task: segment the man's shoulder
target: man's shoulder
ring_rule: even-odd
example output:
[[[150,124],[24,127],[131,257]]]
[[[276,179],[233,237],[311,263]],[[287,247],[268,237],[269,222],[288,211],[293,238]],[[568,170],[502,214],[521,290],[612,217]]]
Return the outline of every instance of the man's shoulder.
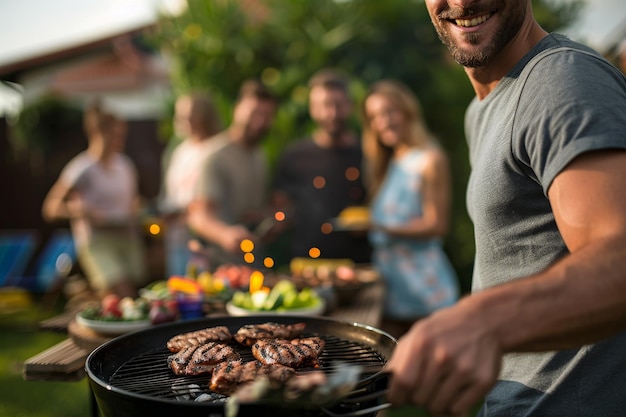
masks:
[[[528,75],[531,74],[545,78],[553,77],[555,81],[565,81],[574,77],[583,77],[592,79],[596,78],[598,74],[594,74],[594,69],[600,69],[612,71],[618,71],[610,62],[599,53],[590,47],[574,41],[562,35],[556,34],[550,34],[531,52],[527,58],[528,60],[523,67],[522,72]],[[566,73],[568,77],[562,75]]]

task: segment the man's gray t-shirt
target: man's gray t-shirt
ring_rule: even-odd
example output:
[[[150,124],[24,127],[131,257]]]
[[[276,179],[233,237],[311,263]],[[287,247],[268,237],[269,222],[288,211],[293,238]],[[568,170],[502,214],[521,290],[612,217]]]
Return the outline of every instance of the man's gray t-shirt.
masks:
[[[576,156],[589,151],[615,148],[626,149],[626,80],[621,72],[593,51],[560,35],[552,34],[543,39],[498,85],[484,100],[471,102],[466,115],[466,129],[472,168],[467,194],[468,209],[475,227],[476,251],[473,285],[475,291],[539,272],[569,252],[556,225],[547,196],[552,181]],[[505,356],[499,382],[486,399],[482,415],[507,416],[626,416],[626,331],[598,344],[560,352],[511,354]]]

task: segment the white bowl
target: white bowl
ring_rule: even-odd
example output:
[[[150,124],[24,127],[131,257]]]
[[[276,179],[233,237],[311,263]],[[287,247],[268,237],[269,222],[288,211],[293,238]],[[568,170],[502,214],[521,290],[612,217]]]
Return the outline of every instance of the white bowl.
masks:
[[[113,321],[93,320],[82,317],[79,312],[75,318],[77,323],[90,329],[98,333],[106,335],[119,335],[143,329],[151,326],[151,321],[148,319],[143,320],[121,321]]]
[[[225,304],[226,311],[232,316],[271,315],[286,315],[309,316],[318,316],[323,314],[325,310],[325,301],[321,298],[318,303],[311,307],[299,309],[287,309],[279,311],[263,310],[249,310],[236,306],[230,301]]]

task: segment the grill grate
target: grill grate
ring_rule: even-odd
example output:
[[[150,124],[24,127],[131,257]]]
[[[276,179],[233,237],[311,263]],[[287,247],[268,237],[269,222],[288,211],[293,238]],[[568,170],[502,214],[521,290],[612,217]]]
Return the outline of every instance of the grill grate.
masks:
[[[177,401],[187,401],[220,402],[225,401],[226,397],[212,392],[208,388],[211,374],[188,376],[178,376],[171,371],[167,364],[167,359],[172,353],[164,346],[157,350],[144,353],[133,358],[121,366],[111,377],[109,384],[118,389],[137,394]],[[303,336],[318,336],[325,340],[325,347],[319,359],[320,367],[316,368],[300,368],[296,370],[300,374],[316,370],[330,372],[335,369],[333,364],[337,362],[361,365],[365,370],[365,376],[369,367],[375,372],[386,362],[385,358],[371,348],[356,342],[329,335],[319,335],[310,333]],[[244,361],[249,361],[254,359],[249,348],[238,344],[231,344],[240,354]]]

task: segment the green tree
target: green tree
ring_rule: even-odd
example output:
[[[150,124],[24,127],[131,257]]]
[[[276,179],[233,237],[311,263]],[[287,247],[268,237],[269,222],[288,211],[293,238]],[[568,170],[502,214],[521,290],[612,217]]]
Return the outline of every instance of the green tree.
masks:
[[[383,78],[397,78],[412,87],[422,102],[428,123],[450,155],[454,181],[454,197],[451,232],[446,242],[446,248],[460,276],[463,289],[468,291],[474,253],[473,230],[465,209],[465,189],[469,171],[467,151],[463,130],[463,112],[473,96],[473,91],[461,67],[452,61],[438,39],[422,0],[210,0],[187,0],[187,11],[175,18],[163,17],[153,37],[154,41],[173,61],[172,80],[176,93],[198,88],[210,90],[218,102],[224,119],[228,121],[233,99],[242,80],[260,76],[281,97],[282,103],[272,135],[275,139],[267,143],[267,151],[271,162],[288,142],[306,134],[311,128],[306,106],[306,83],[311,74],[323,67],[338,67],[352,76],[354,97],[360,102],[368,84]],[[533,2],[538,20],[550,31],[563,27],[575,17],[582,2],[559,3],[537,0]]]

